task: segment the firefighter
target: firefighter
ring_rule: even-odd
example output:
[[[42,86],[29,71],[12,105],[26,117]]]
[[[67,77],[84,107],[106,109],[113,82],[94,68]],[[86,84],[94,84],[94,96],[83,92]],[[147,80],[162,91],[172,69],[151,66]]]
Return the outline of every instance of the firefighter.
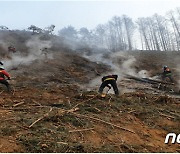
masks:
[[[113,88],[114,91],[116,95],[119,95],[119,91],[116,83],[118,76],[119,75],[107,75],[109,76],[104,76],[102,79],[102,83],[99,89],[99,93],[102,93],[104,88],[107,87],[110,89],[111,87],[110,88],[109,83]]]
[[[172,75],[171,71],[168,66],[164,66],[163,68],[162,79],[164,82],[166,78],[169,78],[170,82],[174,83],[173,82]]]
[[[10,92],[10,86],[5,77],[7,77],[8,80],[10,80],[10,76],[8,72],[6,72],[3,66],[0,66],[0,83],[5,85],[7,87],[7,91]]]

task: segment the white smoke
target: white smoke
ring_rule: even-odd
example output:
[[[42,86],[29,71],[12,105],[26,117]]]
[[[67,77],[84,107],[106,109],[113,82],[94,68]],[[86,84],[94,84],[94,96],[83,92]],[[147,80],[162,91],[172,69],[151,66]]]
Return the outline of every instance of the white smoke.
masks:
[[[86,85],[86,88],[89,90],[93,90],[97,89],[100,85],[101,84],[101,80],[102,76],[98,77],[97,77],[93,79],[89,82],[90,83]]]
[[[110,66],[111,67],[111,71],[107,73],[101,74],[101,76],[93,79],[94,80],[91,80],[87,86],[88,88],[93,89],[93,90],[98,88],[100,86],[101,82],[101,78],[106,75],[115,74],[119,75],[118,76],[118,81],[116,82],[120,82],[123,78],[124,80],[124,76],[129,75],[131,75],[142,78],[149,77],[149,74],[147,70],[140,70],[138,73],[136,69],[135,70],[135,65],[137,61],[135,57],[126,52],[122,51],[120,51],[115,53],[109,52],[102,53],[104,52],[93,53],[90,56],[86,55],[84,56],[87,58],[98,63],[103,63]],[[108,55],[110,56],[107,56]]]
[[[136,59],[132,56],[128,56],[126,60],[122,63],[121,69],[123,74],[136,75],[136,73],[134,67],[133,67],[136,61]]]
[[[138,72],[137,76],[141,78],[148,78],[149,76],[149,74],[147,70],[142,70]]]
[[[136,58],[127,52],[121,51],[117,52],[113,54],[112,53],[111,59],[113,63],[113,64],[112,68],[114,73],[116,72],[122,76],[127,75],[131,75],[142,78],[149,77],[149,74],[147,70],[140,70],[138,73],[137,70],[135,68],[137,62]]]
[[[47,41],[41,40],[40,41],[39,36],[35,36],[37,37],[32,37],[31,39],[27,41],[26,45],[29,49],[30,54],[32,54],[36,56],[41,56],[42,52],[42,50],[40,49],[46,48],[50,48],[52,45],[51,41]]]
[[[0,45],[3,49],[7,49],[8,48],[8,44],[2,40],[0,40]]]
[[[22,54],[17,53],[19,54],[13,55],[12,59],[9,59],[4,61],[4,65],[7,70],[9,70],[13,68],[17,67],[22,64],[29,65],[34,59],[35,61],[35,59],[34,55],[29,55],[24,57],[20,55]]]
[[[5,69],[9,70],[13,68],[17,67],[22,64],[23,65],[27,65],[31,64],[34,60],[38,59],[42,59],[45,58],[45,55],[43,55],[43,53],[42,49],[45,48],[49,48],[51,47],[51,43],[50,41],[46,41],[40,40],[38,36],[34,37],[31,38],[31,39],[26,42],[26,46],[28,47],[28,55],[24,56],[19,52],[13,53],[9,56],[11,56],[11,59],[6,59],[4,62],[3,60],[5,68]],[[52,58],[52,54],[47,54],[47,56],[46,58]]]

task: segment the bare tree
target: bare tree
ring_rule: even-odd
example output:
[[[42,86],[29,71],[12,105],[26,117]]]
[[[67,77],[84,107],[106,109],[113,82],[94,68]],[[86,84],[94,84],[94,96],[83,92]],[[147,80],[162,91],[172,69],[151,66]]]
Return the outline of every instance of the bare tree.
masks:
[[[177,50],[180,50],[180,34],[179,25],[177,21],[174,16],[173,11],[169,11],[168,14],[170,20],[172,25],[175,38],[176,42]]]
[[[145,18],[138,18],[137,22],[140,34],[141,34],[142,38],[143,38],[141,43],[143,47],[144,42],[143,44],[143,39],[145,43],[145,48],[146,50],[150,50],[150,47],[147,35],[147,28],[146,24],[145,20],[146,22]]]
[[[155,18],[157,28],[160,41],[161,45],[163,50],[166,51],[167,50],[166,47],[165,34],[165,30],[163,17],[156,14],[154,16],[154,20]]]
[[[118,47],[119,50],[125,50],[126,45],[124,44],[126,44],[125,39],[125,35],[126,35],[124,31],[123,30],[123,19],[121,17],[115,16],[112,18],[112,22],[114,23],[114,27],[116,31],[117,35],[117,39]]]
[[[133,46],[132,48],[132,38],[135,27],[135,26],[131,18],[125,15],[122,16],[123,19],[126,31],[128,43],[129,50],[132,50]]]
[[[150,33],[150,39],[152,43],[151,46],[151,50],[160,50],[160,48],[157,35],[157,27],[156,29],[155,24],[152,18],[147,18],[147,25],[149,29]]]

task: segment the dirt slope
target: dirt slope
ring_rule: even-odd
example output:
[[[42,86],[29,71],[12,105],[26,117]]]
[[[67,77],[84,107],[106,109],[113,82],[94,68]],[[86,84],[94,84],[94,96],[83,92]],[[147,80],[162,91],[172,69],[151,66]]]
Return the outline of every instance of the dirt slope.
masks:
[[[111,94],[107,95],[105,98],[101,98],[96,92],[82,92],[81,85],[87,83],[90,78],[96,77],[98,72],[102,73],[106,71],[106,67],[89,61],[76,55],[62,53],[55,56],[56,58],[52,60],[46,60],[43,62],[36,61],[29,66],[20,66],[15,70],[11,70],[11,74],[16,78],[10,82],[14,85],[15,90],[13,94],[9,94],[2,90],[0,101],[0,115],[1,125],[0,129],[1,135],[1,141],[0,151],[3,152],[180,152],[180,148],[178,144],[164,144],[165,137],[168,132],[172,132],[179,133],[180,122],[180,100],[177,98],[173,98],[162,92],[152,88],[151,85],[142,83],[126,79],[124,79],[118,83],[122,89],[132,92],[122,92],[121,96],[117,97]]]
[[[121,92],[120,96],[116,97],[112,94],[108,94],[104,99],[96,92],[97,88],[93,91],[87,91],[89,81],[105,73],[110,71],[108,65],[98,64],[86,59],[74,53],[58,50],[53,53],[53,59],[37,59],[29,65],[20,64],[18,67],[11,68],[10,73],[13,79],[10,82],[14,90],[10,95],[1,84],[0,110],[0,119],[1,123],[0,128],[1,135],[0,144],[0,152],[79,152],[180,152],[180,148],[179,144],[164,144],[165,137],[167,133],[172,132],[179,134],[180,129],[180,99],[171,95],[168,91],[163,91],[152,85],[147,83],[143,83],[123,78],[118,83]],[[137,72],[143,69],[149,70],[152,76],[159,72],[157,69],[161,68],[163,64],[169,60],[169,56],[163,56],[156,53],[148,53],[142,54],[136,53],[130,53],[139,58],[134,66]],[[175,69],[175,79],[178,79],[178,73]],[[148,65],[153,63],[153,68]]]

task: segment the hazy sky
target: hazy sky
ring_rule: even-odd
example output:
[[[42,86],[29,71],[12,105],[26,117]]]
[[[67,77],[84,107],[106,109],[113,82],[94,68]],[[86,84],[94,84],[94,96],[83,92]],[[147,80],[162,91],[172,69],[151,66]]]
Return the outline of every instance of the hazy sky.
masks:
[[[173,10],[177,7],[180,7],[180,0],[135,0],[103,1],[59,1],[30,1],[26,0],[22,1],[17,1],[0,1],[0,25],[4,25],[12,29],[25,29],[31,25],[35,25],[41,28],[43,28],[53,24],[56,26],[56,33],[60,29],[66,26],[71,25],[78,29],[82,27],[86,27],[89,29],[95,28],[99,24],[104,24],[114,16],[116,15],[119,16],[125,14],[131,17],[135,20],[139,17],[145,17],[153,15],[155,12],[161,15],[165,15],[167,11]]]

